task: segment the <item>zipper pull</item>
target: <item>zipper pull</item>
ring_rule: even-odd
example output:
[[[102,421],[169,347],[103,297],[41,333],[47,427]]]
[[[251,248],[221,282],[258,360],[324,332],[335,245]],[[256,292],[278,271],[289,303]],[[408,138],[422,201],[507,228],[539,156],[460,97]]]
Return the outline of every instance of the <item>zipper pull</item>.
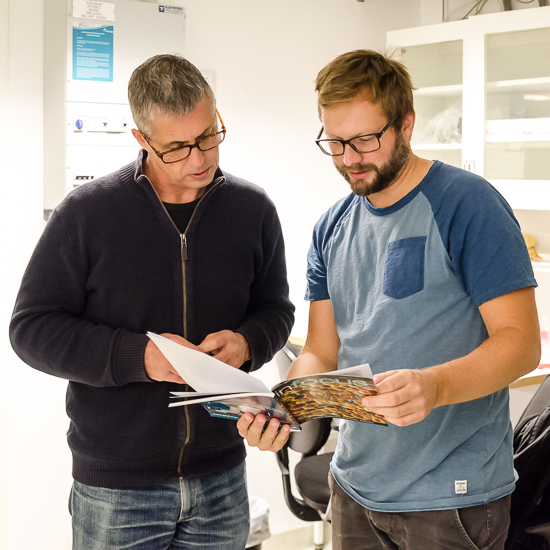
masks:
[[[181,239],[181,254],[182,260],[187,260],[187,244],[186,237],[185,233],[180,235]]]

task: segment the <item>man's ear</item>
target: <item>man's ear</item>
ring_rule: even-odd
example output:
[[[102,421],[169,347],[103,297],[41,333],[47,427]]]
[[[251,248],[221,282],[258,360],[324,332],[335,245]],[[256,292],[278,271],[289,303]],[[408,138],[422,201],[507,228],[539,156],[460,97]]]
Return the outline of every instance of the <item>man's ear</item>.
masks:
[[[403,136],[407,141],[411,141],[413,131],[415,122],[415,116],[416,116],[414,111],[405,115],[403,122],[402,128]]]
[[[132,134],[137,141],[140,146],[144,149],[149,149],[147,142],[144,139],[140,132],[136,129],[131,129]]]

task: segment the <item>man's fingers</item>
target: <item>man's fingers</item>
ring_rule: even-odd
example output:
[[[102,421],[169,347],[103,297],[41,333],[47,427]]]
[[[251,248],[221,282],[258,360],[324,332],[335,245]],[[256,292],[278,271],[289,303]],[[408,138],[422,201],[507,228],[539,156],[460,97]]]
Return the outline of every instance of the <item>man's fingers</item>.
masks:
[[[176,372],[169,372],[168,374],[169,380],[166,381],[174,382],[180,384],[184,384],[186,383],[180,375]]]
[[[389,371],[375,375],[373,378],[379,394],[389,393],[405,387],[410,381],[410,371],[406,370],[399,371]]]
[[[271,419],[261,436],[261,439],[258,446],[261,450],[270,450],[277,435],[279,431],[280,421],[276,419]]]
[[[288,440],[290,433],[290,427],[288,424],[284,424],[280,429],[278,434],[274,440],[270,449],[269,450],[273,452],[277,452],[285,445]]]
[[[258,446],[262,435],[263,427],[266,421],[266,417],[264,415],[260,414],[255,417],[250,413],[245,413],[239,420],[237,423],[238,430],[241,437],[245,438],[250,446]]]
[[[198,350],[211,355],[217,359],[238,369],[244,362],[250,358],[249,348],[245,338],[240,334],[228,330],[224,330],[217,333],[213,333],[207,336],[199,346]]]
[[[214,333],[208,335],[201,343],[198,348],[205,353],[211,353],[213,354],[217,351],[223,348],[227,345],[227,337],[225,337],[220,333]]]
[[[231,366],[238,368],[241,364],[239,356],[239,349],[235,342],[231,341],[229,338],[223,337],[212,336],[208,343],[207,340],[211,337],[207,337],[199,346],[199,350],[211,355],[218,360]]]
[[[198,350],[198,347],[189,342],[189,341],[178,335],[169,333],[164,333],[160,335],[164,337],[165,337],[184,346],[193,349]]]
[[[280,426],[280,420],[273,418],[270,421],[260,437],[256,446],[263,451],[269,451],[276,452],[282,447],[287,440],[290,429],[290,426],[286,425]]]
[[[248,430],[250,426],[254,420],[254,414],[247,412],[237,421],[237,427],[240,435],[244,438],[247,436]]]
[[[153,380],[160,382],[172,382],[180,384],[185,384],[185,382],[178,373],[174,373],[170,371],[157,374],[149,377]]]
[[[270,451],[275,452],[282,448],[288,439],[290,430],[290,426],[285,424],[279,430],[280,421],[276,419],[271,419],[264,431],[266,420],[265,415],[260,414],[254,418],[251,413],[247,413],[239,419],[237,425],[240,435],[245,438],[250,446],[257,447],[263,451]]]

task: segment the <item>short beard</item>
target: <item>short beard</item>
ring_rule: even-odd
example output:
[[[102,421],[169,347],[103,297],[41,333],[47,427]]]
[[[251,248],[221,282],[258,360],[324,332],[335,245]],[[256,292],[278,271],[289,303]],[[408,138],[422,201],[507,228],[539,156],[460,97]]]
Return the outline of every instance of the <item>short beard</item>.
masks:
[[[367,197],[372,194],[378,193],[389,187],[396,181],[409,159],[411,151],[409,146],[401,134],[397,132],[395,141],[390,158],[386,163],[379,167],[374,164],[357,164],[352,166],[336,165],[337,169],[350,185],[353,193],[357,195]],[[360,173],[366,171],[372,171],[377,172],[371,184],[363,180],[356,180],[349,175],[349,172]]]

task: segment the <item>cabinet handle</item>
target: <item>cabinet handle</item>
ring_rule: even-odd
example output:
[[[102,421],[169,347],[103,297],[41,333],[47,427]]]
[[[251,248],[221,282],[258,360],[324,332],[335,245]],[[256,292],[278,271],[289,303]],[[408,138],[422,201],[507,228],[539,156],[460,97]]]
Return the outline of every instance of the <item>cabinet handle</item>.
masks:
[[[475,173],[475,161],[464,161],[464,162],[463,166],[464,170],[474,173]]]

